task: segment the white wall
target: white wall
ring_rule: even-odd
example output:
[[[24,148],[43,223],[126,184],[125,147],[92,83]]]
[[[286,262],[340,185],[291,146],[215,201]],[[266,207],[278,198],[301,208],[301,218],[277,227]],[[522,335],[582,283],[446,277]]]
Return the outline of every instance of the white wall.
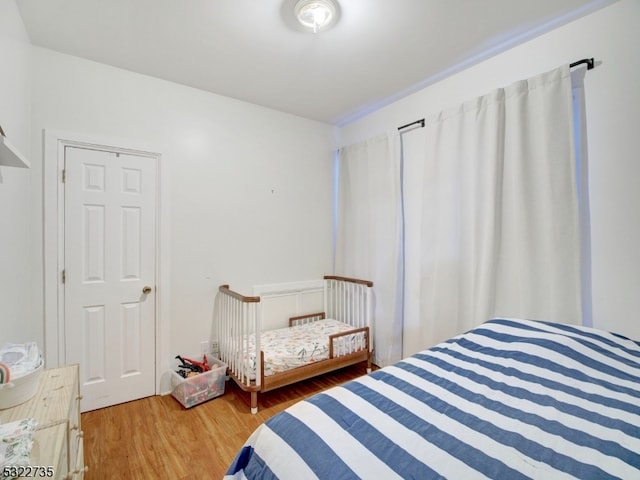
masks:
[[[169,224],[171,351],[182,352],[199,348],[199,341],[208,339],[213,293],[220,282],[248,291],[251,285],[317,278],[331,268],[331,226],[333,129],[329,126],[162,81],[32,47],[29,42],[14,0],[0,0],[0,125],[33,164],[31,171],[0,167],[0,342],[35,340],[44,345],[42,294],[42,233],[42,129],[49,128],[144,143],[161,152],[168,205]],[[635,50],[640,41],[640,1],[621,1],[440,82],[341,129],[341,144],[350,144],[502,86],[583,57],[593,56],[604,63],[586,75],[592,201],[594,318],[596,325],[640,338],[640,323],[633,320],[640,306],[640,217],[635,210],[640,203],[636,184],[640,176],[640,139],[635,112],[640,106],[633,79],[640,78],[640,57]]]
[[[585,57],[593,57],[602,64],[586,74],[587,113],[591,203],[593,297],[594,326],[614,331],[640,339],[640,324],[637,320],[637,313],[640,309],[640,190],[637,185],[640,180],[640,138],[637,119],[640,105],[637,81],[640,77],[640,56],[637,49],[640,44],[640,2],[636,0],[623,0],[503,53],[424,89],[341,129],[341,145],[352,144],[503,86]]]
[[[161,153],[162,198],[166,200],[164,228],[171,240],[163,254],[169,257],[169,291],[162,292],[165,299],[169,296],[170,333],[170,355],[200,352],[200,342],[209,339],[214,295],[219,285],[225,283],[249,295],[251,285],[318,278],[332,267],[331,246],[334,130],[331,126],[81,59],[34,47],[33,60],[32,172],[34,177],[32,195],[35,205],[31,226],[38,238],[42,233],[42,129],[54,129],[135,142]],[[31,252],[37,264],[42,265],[42,245],[37,243]],[[42,302],[41,291],[37,296],[37,303]]]
[[[0,166],[0,346],[6,342],[22,343],[41,337],[41,325],[34,319],[32,307],[34,296],[39,296],[41,287],[31,279],[32,265],[29,259],[29,253],[35,242],[29,231],[30,210],[32,203],[30,188],[32,181],[32,172],[26,169]],[[30,42],[14,0],[0,0],[0,124],[11,143],[30,160],[29,126],[30,122]]]

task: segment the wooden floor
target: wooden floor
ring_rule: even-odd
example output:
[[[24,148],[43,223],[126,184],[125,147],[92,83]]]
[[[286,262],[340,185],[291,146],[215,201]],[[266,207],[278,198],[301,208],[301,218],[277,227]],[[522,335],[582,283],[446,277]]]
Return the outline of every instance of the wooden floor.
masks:
[[[85,480],[120,479],[147,479],[170,478],[175,480],[201,478],[206,479],[221,479],[240,448],[254,429],[269,418],[299,400],[364,374],[366,370],[366,364],[363,363],[259,395],[259,411],[255,416],[250,413],[249,394],[241,391],[233,381],[227,381],[224,395],[190,409],[185,409],[170,395],[152,397],[81,414],[82,428],[84,432],[85,463],[90,467]]]

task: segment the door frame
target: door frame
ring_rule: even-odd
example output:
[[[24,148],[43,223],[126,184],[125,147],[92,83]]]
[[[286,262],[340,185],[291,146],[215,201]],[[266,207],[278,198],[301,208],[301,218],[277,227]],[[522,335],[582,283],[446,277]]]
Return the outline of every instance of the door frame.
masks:
[[[62,180],[65,158],[65,146],[102,150],[117,153],[137,155],[155,159],[157,171],[156,198],[156,238],[155,317],[155,394],[162,394],[161,379],[163,374],[169,367],[169,314],[170,310],[169,297],[169,269],[170,263],[166,254],[169,246],[169,223],[167,203],[169,189],[166,184],[168,176],[163,174],[162,156],[157,150],[129,140],[103,138],[85,134],[44,129],[43,156],[43,261],[45,364],[49,368],[65,365],[65,319],[64,286],[62,279],[62,271],[64,267],[64,185]]]

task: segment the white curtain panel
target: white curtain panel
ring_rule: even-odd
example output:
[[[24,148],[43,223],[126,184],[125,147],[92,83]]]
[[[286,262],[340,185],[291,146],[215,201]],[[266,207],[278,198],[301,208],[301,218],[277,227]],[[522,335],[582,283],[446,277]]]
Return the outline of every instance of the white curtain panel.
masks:
[[[411,209],[415,214],[405,219],[407,231],[419,232],[420,238],[409,242],[405,257],[406,281],[405,310],[417,313],[404,318],[403,355],[409,355],[462,332],[492,317],[501,316],[581,323],[580,277],[580,244],[575,169],[571,76],[568,65],[494,92],[428,118],[422,133],[425,139],[425,155],[422,161],[421,207]]]
[[[591,241],[588,160],[586,125],[586,114],[584,81],[586,66],[572,70],[571,76],[573,99],[574,123],[574,137],[576,160],[576,179],[578,194],[581,252],[582,320],[582,324],[589,327],[593,326],[591,262]]]
[[[400,359],[402,335],[401,314],[401,250],[400,155],[398,132],[379,136],[358,144],[342,148],[339,153],[339,176],[337,218],[335,270],[337,274],[370,280],[374,282],[375,323],[373,335],[374,345],[374,364],[385,366]]]

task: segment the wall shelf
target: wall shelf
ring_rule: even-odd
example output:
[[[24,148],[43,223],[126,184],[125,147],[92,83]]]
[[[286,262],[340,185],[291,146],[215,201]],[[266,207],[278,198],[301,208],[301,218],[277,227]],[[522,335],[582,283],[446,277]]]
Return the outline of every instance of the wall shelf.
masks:
[[[30,168],[30,163],[6,138],[6,137],[0,134],[0,166],[9,166],[23,168]]]

